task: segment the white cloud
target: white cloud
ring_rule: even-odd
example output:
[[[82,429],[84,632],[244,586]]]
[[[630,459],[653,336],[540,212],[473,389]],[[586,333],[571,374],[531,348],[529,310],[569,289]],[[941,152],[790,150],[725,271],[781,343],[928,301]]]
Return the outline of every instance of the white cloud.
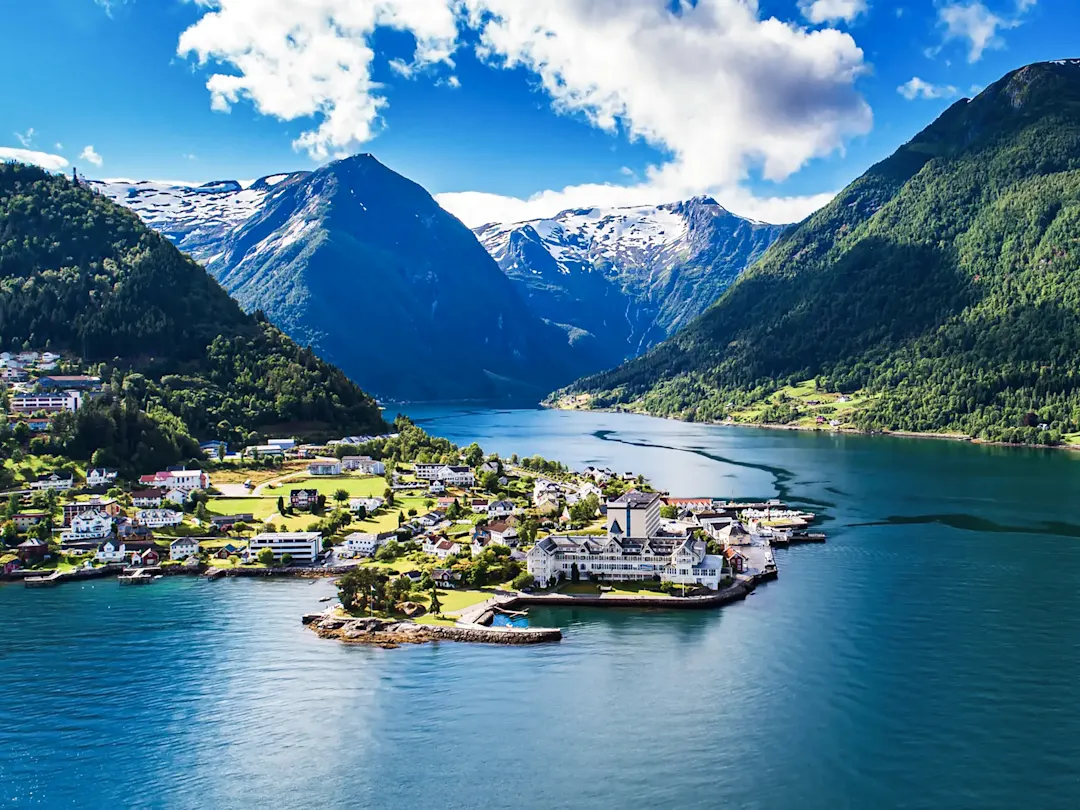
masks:
[[[87,145],[82,151],[79,156],[79,159],[87,161],[98,167],[102,166],[103,160],[101,156],[97,153],[92,145]]]
[[[380,85],[372,80],[373,52],[368,41],[377,27],[385,27],[410,32],[416,41],[411,64],[401,61],[399,67],[413,69],[442,62],[449,63],[458,32],[451,0],[197,0],[210,11],[180,36],[178,54],[195,56],[203,65],[211,61],[230,67],[234,72],[215,72],[207,82],[213,108],[225,112],[242,99],[250,100],[259,112],[288,121],[315,116],[320,125],[303,133],[293,145],[308,152],[319,161],[368,141],[376,134],[380,110],[388,103]]]
[[[898,87],[896,91],[908,100],[914,100],[918,98],[931,99],[952,98],[958,94],[958,89],[951,85],[934,85],[918,77],[914,77]]]
[[[61,156],[38,151],[20,148],[0,147],[0,161],[16,161],[36,165],[51,171],[60,171],[69,165],[67,160]]]
[[[533,72],[557,113],[577,116],[599,129],[649,143],[663,156],[636,185],[586,185],[541,192],[525,202],[486,194],[442,195],[458,211],[494,211],[500,199],[510,211],[530,208],[672,200],[707,192],[756,216],[766,211],[802,213],[820,197],[754,201],[741,185],[752,172],[780,182],[813,159],[842,149],[848,138],[869,132],[873,115],[854,83],[866,69],[863,53],[849,34],[829,28],[811,31],[796,23],[760,17],[757,0],[697,0],[696,4],[659,0],[197,0],[207,11],[180,39],[178,53],[226,66],[207,81],[213,107],[224,111],[246,98],[259,112],[286,120],[314,117],[318,124],[293,143],[318,160],[350,150],[377,135],[380,112],[387,104],[384,88],[373,81],[370,37],[377,27],[389,27],[411,33],[417,42],[411,61],[397,60],[389,68],[407,76],[438,63],[453,65],[452,55],[463,43],[459,28],[470,27],[479,34],[478,55],[491,65]],[[828,0],[820,11],[855,16],[862,0]],[[506,212],[490,219],[521,218]],[[475,223],[477,214],[460,214]]]
[[[858,16],[867,12],[867,0],[800,0],[799,8],[806,20],[813,24],[842,22],[851,23]]]
[[[436,202],[471,228],[491,222],[514,222],[551,217],[560,212],[572,208],[611,207],[653,204],[676,201],[692,195],[686,194],[671,196],[647,182],[631,186],[612,184],[588,184],[538,192],[526,199],[474,191],[444,193],[435,195]],[[774,223],[787,223],[799,221],[828,203],[837,192],[805,196],[760,198],[741,187],[711,190],[701,188],[695,193],[709,193],[725,207],[740,215]]]
[[[1005,17],[993,12],[981,2],[972,0],[968,2],[951,2],[938,8],[938,26],[944,28],[944,41],[963,40],[967,42],[969,50],[967,62],[972,63],[979,61],[986,50],[1004,47],[1004,41],[998,34],[999,30],[1009,30],[1017,27],[1022,23],[1021,16],[1036,5],[1037,0],[1016,0],[1015,16]]]
[[[64,148],[62,143],[58,142],[55,145],[56,150],[59,151],[63,151]]]
[[[33,144],[33,140],[35,132],[34,128],[30,127],[25,133],[20,133],[18,132],[14,133],[17,139],[24,148],[31,148]]]

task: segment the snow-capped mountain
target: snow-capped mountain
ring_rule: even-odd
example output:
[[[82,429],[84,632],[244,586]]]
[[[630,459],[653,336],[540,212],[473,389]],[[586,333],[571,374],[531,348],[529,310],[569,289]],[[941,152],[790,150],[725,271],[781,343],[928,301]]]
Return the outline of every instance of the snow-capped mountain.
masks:
[[[604,349],[606,360],[615,363],[642,353],[700,314],[777,238],[784,227],[754,221],[730,213],[710,197],[699,197],[686,201],[653,206],[567,210],[554,217],[510,224],[488,224],[474,231],[503,271],[516,283],[533,310],[543,318],[593,334]]]
[[[259,310],[301,345],[309,345],[375,395],[400,400],[489,399],[508,395],[538,397],[582,374],[602,367],[594,342],[532,314],[515,287],[465,225],[442,209],[424,189],[364,154],[333,162],[315,171],[273,175],[246,185],[231,180],[193,187],[147,182],[96,182],[93,186],[115,201],[134,210],[147,223],[197,259],[247,311]]]
[[[264,177],[246,185],[234,180],[219,181],[197,186],[175,185],[150,181],[128,181],[122,180],[88,181],[90,185],[117,203],[134,210],[146,224],[165,235],[180,248],[205,263],[214,256],[212,252],[230,232],[238,228],[266,205],[273,196],[306,177],[310,173],[303,171]]]

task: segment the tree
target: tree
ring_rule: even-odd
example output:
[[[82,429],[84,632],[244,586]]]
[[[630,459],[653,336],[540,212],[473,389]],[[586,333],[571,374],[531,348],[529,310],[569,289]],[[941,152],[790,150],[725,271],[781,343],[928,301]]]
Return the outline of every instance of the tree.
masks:
[[[580,571],[576,562],[573,562],[571,568],[571,581],[575,583],[580,582]]]
[[[349,500],[349,494],[347,490],[343,488],[338,488],[333,494],[333,499],[338,505],[343,504]]]
[[[675,519],[678,515],[678,510],[676,506],[672,505],[663,505],[660,510],[661,517],[665,519]]]
[[[367,517],[367,509],[365,505],[361,504],[356,508],[356,516],[359,521],[364,521]]]
[[[522,572],[515,577],[512,582],[512,587],[517,590],[522,590],[526,588],[531,588],[535,583],[535,579],[533,575],[527,572]]]
[[[436,584],[433,582],[431,586],[431,596],[429,604],[429,610],[431,613],[436,615],[441,614],[441,603],[439,602]]]
[[[377,573],[371,568],[363,566],[356,566],[337,580],[338,593],[343,607],[348,611],[358,610],[367,611],[371,605],[373,593],[378,577]]]
[[[389,594],[391,601],[395,604],[407,600],[412,590],[412,583],[410,579],[401,575],[390,582]]]
[[[277,512],[283,516],[287,515],[286,514],[285,507],[283,496],[279,495],[277,499]]]
[[[537,519],[532,515],[526,515],[520,522],[518,526],[518,534],[523,545],[530,545],[535,543],[536,535],[539,527]]]
[[[379,562],[392,562],[400,556],[401,552],[400,544],[395,540],[389,540],[380,546],[376,552],[375,557]]]
[[[481,485],[485,490],[491,493],[498,493],[500,489],[499,480],[499,476],[497,471],[489,471],[482,476]]]
[[[489,572],[489,565],[481,559],[471,566],[468,573],[470,585],[474,588],[481,588],[487,584],[487,579]]]
[[[477,443],[473,442],[464,450],[464,458],[467,465],[471,467],[476,467],[482,463],[484,459],[484,454],[482,449]]]
[[[257,561],[261,564],[268,566],[272,566],[275,560],[272,549],[268,548],[262,548],[257,555]]]
[[[286,567],[290,566],[293,561],[293,558],[291,554],[286,552],[282,555],[281,560],[281,564]]]
[[[0,531],[0,537],[3,541],[3,544],[9,547],[17,545],[18,535],[17,528],[13,521],[8,520],[4,522]]]

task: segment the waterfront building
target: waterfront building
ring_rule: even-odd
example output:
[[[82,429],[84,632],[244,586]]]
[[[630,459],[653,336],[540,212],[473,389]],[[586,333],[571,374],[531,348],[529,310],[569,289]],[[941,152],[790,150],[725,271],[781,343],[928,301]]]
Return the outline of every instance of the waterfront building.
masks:
[[[653,538],[642,541],[614,536],[551,536],[541,540],[527,553],[526,566],[540,587],[546,587],[561,579],[572,579],[575,568],[581,577],[613,581],[656,581],[692,586],[701,585],[715,590],[732,571],[722,556],[708,554],[705,542],[691,538]]]
[[[170,543],[170,560],[184,560],[199,553],[199,544],[196,539],[188,537],[178,538]]]
[[[294,562],[302,563],[312,563],[320,552],[321,536],[320,532],[278,532],[268,533],[264,532],[256,535],[250,539],[248,548],[251,555],[256,556],[263,548],[270,548],[276,560],[280,560],[285,553],[290,554]]]
[[[112,534],[114,526],[114,517],[103,511],[92,509],[72,516],[68,528],[61,535],[62,542],[83,542],[105,538]]]
[[[342,544],[345,549],[355,555],[366,556],[372,556],[383,543],[390,539],[394,539],[397,535],[393,532],[381,533],[367,533],[355,532],[347,535]]]

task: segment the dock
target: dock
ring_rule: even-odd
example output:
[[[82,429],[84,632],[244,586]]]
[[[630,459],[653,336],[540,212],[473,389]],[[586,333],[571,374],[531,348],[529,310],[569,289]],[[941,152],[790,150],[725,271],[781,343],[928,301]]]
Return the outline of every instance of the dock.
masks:
[[[149,567],[147,568],[126,568],[118,577],[118,583],[121,585],[140,585],[152,583],[156,576],[161,574],[161,569],[158,567]]]
[[[53,587],[59,584],[63,575],[58,569],[50,574],[45,576],[27,577],[23,580],[25,587],[32,588]]]

